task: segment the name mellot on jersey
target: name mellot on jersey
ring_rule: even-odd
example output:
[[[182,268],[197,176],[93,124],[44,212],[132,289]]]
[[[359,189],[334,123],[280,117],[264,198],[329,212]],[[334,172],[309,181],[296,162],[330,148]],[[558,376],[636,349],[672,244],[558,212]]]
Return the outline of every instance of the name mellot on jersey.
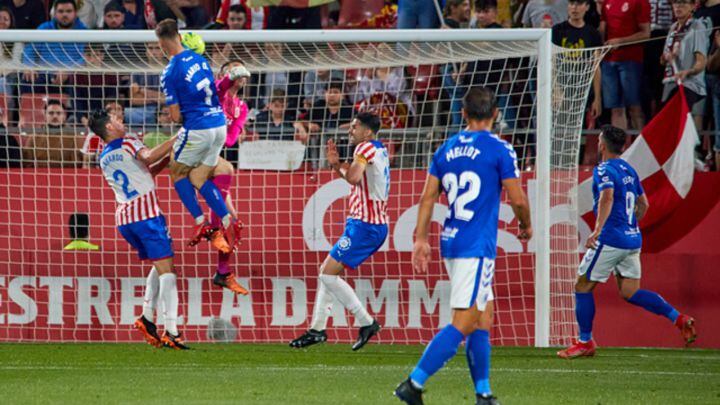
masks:
[[[446,159],[448,162],[454,159],[462,157],[468,157],[474,160],[481,152],[480,150],[471,145],[467,145],[465,146],[457,146],[450,149],[446,152]]]

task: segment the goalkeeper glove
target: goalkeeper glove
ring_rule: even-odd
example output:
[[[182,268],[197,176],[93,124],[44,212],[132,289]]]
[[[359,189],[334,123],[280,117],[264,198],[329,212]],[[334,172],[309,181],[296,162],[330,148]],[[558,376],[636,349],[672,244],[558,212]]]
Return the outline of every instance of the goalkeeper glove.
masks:
[[[230,80],[236,80],[244,77],[249,78],[251,75],[249,71],[243,66],[236,66],[229,71],[229,76]]]

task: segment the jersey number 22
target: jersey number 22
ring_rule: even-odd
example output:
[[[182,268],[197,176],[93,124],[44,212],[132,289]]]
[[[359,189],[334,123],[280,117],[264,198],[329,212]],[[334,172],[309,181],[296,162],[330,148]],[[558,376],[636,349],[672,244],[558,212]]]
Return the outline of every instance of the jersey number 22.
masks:
[[[464,171],[458,176],[454,173],[448,173],[443,176],[442,180],[442,184],[447,193],[449,204],[454,208],[448,212],[448,218],[453,211],[456,219],[470,221],[474,215],[474,211],[464,208],[467,204],[473,201],[479,196],[481,187],[481,179],[475,172],[469,171]],[[468,189],[461,194],[458,193],[460,188]]]

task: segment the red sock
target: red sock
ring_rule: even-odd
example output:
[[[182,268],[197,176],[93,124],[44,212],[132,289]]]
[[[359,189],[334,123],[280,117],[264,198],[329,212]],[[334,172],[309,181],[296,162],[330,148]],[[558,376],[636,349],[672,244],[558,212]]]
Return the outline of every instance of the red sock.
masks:
[[[232,181],[232,175],[228,175],[218,175],[213,178],[213,182],[221,193],[223,200],[225,200],[229,192]],[[223,275],[231,273],[229,266],[230,254],[226,254],[218,251],[218,261],[217,272]],[[211,224],[218,227],[222,226],[221,219],[214,214],[211,214]]]

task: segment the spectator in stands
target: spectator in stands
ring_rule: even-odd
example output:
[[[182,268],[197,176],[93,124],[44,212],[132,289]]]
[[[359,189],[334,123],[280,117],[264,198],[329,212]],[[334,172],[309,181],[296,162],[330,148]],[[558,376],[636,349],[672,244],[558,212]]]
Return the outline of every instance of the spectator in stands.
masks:
[[[20,29],[35,29],[46,20],[46,9],[42,0],[0,0],[0,4],[8,8],[12,14],[14,22],[14,27]]]
[[[247,21],[247,17],[245,9],[241,4],[236,4],[231,6],[228,13],[226,28],[230,30],[242,30],[246,29]]]
[[[294,125],[297,132],[296,138],[312,147],[310,152],[309,157],[314,160],[319,158],[319,147],[324,144],[323,139],[316,135],[325,135],[332,136],[334,131],[339,128],[348,128],[353,116],[353,106],[345,98],[343,92],[343,82],[338,80],[329,82],[326,86],[323,99],[316,101],[310,109],[302,114]],[[348,159],[348,136],[336,137],[338,142],[338,149],[342,160]]]
[[[13,72],[6,72],[0,76],[0,94],[12,94],[14,85],[17,83],[17,74]],[[12,13],[8,7],[4,6],[0,6],[0,30],[14,29],[14,21]],[[4,42],[0,44],[0,62],[9,63],[14,57],[16,46],[13,42]]]
[[[111,1],[104,6],[103,17],[103,21],[102,28],[105,29],[114,29],[112,30],[124,29],[125,12],[125,8],[119,3],[115,1]]]
[[[222,0],[216,19],[216,23],[226,26],[229,25],[229,13],[232,6],[239,5],[244,10],[245,20],[245,25],[244,29],[258,30],[267,28],[267,21],[269,13],[268,7],[249,7],[246,0]]]
[[[296,118],[293,113],[287,110],[286,93],[281,89],[274,89],[267,109],[259,113],[255,118],[253,130],[261,140],[274,140],[291,141],[295,139],[295,132],[294,123]]]
[[[175,131],[173,126],[174,124],[170,116],[169,106],[163,106],[158,110],[157,122],[157,126],[152,127],[152,129],[143,136],[143,143],[149,148],[153,148],[156,146],[169,139]]]
[[[13,135],[9,133],[7,128],[5,125],[6,120],[5,113],[7,112],[0,108],[0,168],[16,168],[21,167],[21,160],[22,156],[20,147],[17,140]]]
[[[39,43],[25,45],[23,56],[23,64],[34,67],[41,66],[72,68],[83,64],[84,43]],[[69,75],[61,72],[55,74],[26,71],[23,75],[23,85],[20,92],[25,93],[33,92],[38,93],[57,93],[63,91],[62,85],[66,83]],[[54,7],[54,18],[38,26],[38,30],[58,30],[85,29],[85,25],[77,18],[74,0],[55,0]]]
[[[210,17],[207,12],[207,11],[200,0],[166,0],[169,5],[173,8],[177,7],[181,12],[187,28],[202,28],[210,21]]]
[[[714,139],[710,139],[709,157],[712,161],[712,151],[714,151],[714,162],[716,171],[720,171],[720,86],[720,82],[716,81],[708,84],[707,91],[710,96],[708,99],[712,99],[712,105],[710,111],[714,120]],[[713,38],[712,50],[707,63],[707,72],[706,76],[713,75],[716,79],[720,74],[720,31],[715,31]]]
[[[127,98],[127,79],[124,79],[119,73],[108,71],[92,73],[86,70],[74,74],[70,80],[74,94],[74,106],[76,120],[87,126],[87,118],[90,112],[104,107],[105,100],[115,99],[119,97]],[[102,44],[95,43],[85,47],[85,66],[91,68],[105,66],[104,60],[106,52]]]
[[[144,12],[145,8],[143,0],[122,0],[121,4],[122,4],[124,11],[124,25],[125,29],[144,29],[146,28]],[[115,1],[117,0],[110,0]]]
[[[470,0],[447,0],[445,4],[444,13],[444,23],[447,28],[458,28],[465,27],[470,19]]]
[[[303,105],[305,109],[311,108],[316,102],[323,100],[327,88],[331,81],[343,81],[343,72],[339,70],[317,69],[319,70],[311,70],[305,73],[303,80],[303,92],[304,100]]]
[[[82,161],[80,154],[80,148],[82,139],[77,136],[74,129],[66,125],[66,114],[64,106],[59,100],[51,99],[46,103],[45,112],[46,125],[36,129],[23,149],[23,158],[27,166],[44,167],[78,167]]]
[[[322,29],[322,6],[298,8],[286,6],[276,6],[268,8],[268,14],[267,29]]]
[[[695,119],[696,128],[702,128],[702,119],[704,112],[704,99],[706,95],[705,70],[708,46],[708,39],[703,21],[693,18],[694,0],[672,0],[672,8],[676,20],[671,27],[663,52],[662,63],[665,67],[665,75],[662,102],[665,103],[677,90],[677,79],[681,80],[684,87],[688,106]]]
[[[626,107],[628,109],[633,128],[639,130],[644,126],[644,116],[641,104],[641,91],[643,67],[643,45],[628,45],[630,43],[650,38],[650,8],[648,0],[604,0],[600,32],[605,36],[605,44],[615,47],[607,55],[601,65],[602,73],[602,94],[604,107],[611,109],[611,125],[624,129],[628,128]]]
[[[673,14],[672,9],[668,0],[649,0],[650,8],[650,25],[651,31],[650,33],[651,41],[644,43],[643,82],[642,98],[645,105],[644,111],[652,116],[658,111],[662,95],[662,87],[657,85],[664,78],[664,69],[658,62],[662,56],[664,44],[664,38],[668,36],[668,31],[673,21]]]
[[[417,28],[424,29],[438,28],[440,24],[437,11],[437,0],[398,0],[398,13],[397,28],[402,29],[413,29]]]
[[[180,28],[188,27],[185,21],[185,16],[178,6],[178,3],[174,1],[158,0],[146,0],[144,3],[144,16],[146,25],[148,29],[155,29],[158,22],[169,18],[177,21]]]
[[[158,106],[163,104],[165,100],[164,95],[160,89],[160,75],[156,73],[144,73],[132,73],[130,80],[130,106],[125,110],[127,123],[132,126],[139,126],[156,123]],[[164,57],[162,51],[157,43],[146,43],[146,55],[147,63],[164,65]]]
[[[602,46],[602,39],[598,30],[585,22],[585,16],[590,7],[590,0],[569,0],[568,5],[568,20],[552,26],[552,40],[554,44],[565,48],[578,49],[592,48]],[[595,71],[592,90],[590,96],[592,103],[590,107],[590,114],[593,119],[597,118],[602,114],[601,91],[601,79],[599,71]],[[566,57],[574,57],[571,53]]]
[[[280,71],[278,72],[270,72],[263,74],[262,82],[263,92],[263,101],[262,106],[265,106],[271,102],[271,98],[274,94],[274,90],[279,89],[283,91],[285,98],[288,94],[289,76],[289,72]],[[269,43],[271,42],[265,44],[265,55],[268,63],[274,64],[278,64],[282,63],[284,45],[280,43]]]
[[[375,110],[381,112],[383,128],[404,128],[408,123],[408,113],[414,114],[411,94],[407,88],[407,83],[402,67],[378,67],[373,69],[368,69],[359,80],[355,90],[353,104],[359,104],[360,110]]]
[[[533,28],[550,28],[554,25],[568,19],[567,10],[568,0],[529,0],[524,10],[522,21],[523,26]]]
[[[713,118],[710,120],[716,131],[720,131],[720,66],[715,63],[720,55],[717,51],[718,45],[716,38],[720,24],[720,0],[699,0],[700,5],[695,12],[694,17],[704,23],[708,37],[709,48],[708,55],[715,55],[714,60],[708,57],[706,73],[706,90],[707,96],[705,100],[706,108],[706,115]],[[711,167],[715,162],[720,163],[720,155],[716,154],[713,159],[712,147],[713,142],[717,151],[720,151],[720,138],[714,144],[712,137],[708,141],[708,152],[707,161]],[[720,170],[720,165],[715,164],[716,170]]]

